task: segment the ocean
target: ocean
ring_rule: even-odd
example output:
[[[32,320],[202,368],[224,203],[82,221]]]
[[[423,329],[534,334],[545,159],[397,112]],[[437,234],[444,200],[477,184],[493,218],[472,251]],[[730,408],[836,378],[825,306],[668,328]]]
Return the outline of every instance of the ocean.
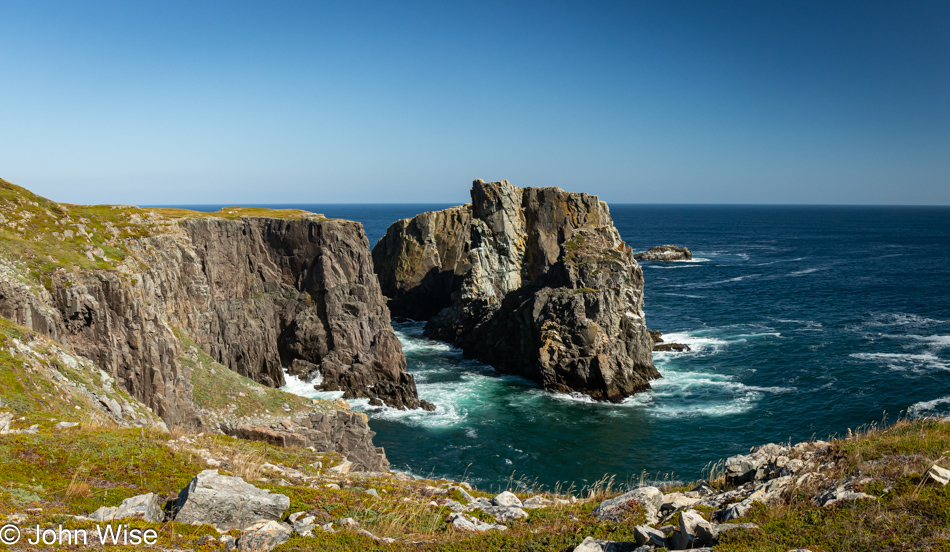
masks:
[[[687,246],[694,252],[693,262],[644,262],[646,325],[663,333],[665,340],[690,345],[690,352],[653,354],[661,378],[652,389],[618,404],[596,404],[585,398],[546,393],[525,379],[497,374],[489,367],[462,357],[459,351],[422,337],[422,323],[394,323],[422,398],[437,404],[436,412],[397,411],[352,400],[353,407],[369,414],[377,446],[384,446],[393,467],[419,475],[463,479],[486,489],[503,488],[512,482],[550,488],[582,488],[610,475],[619,483],[647,480],[691,480],[701,476],[709,463],[764,443],[826,438],[866,424],[885,423],[903,416],[950,416],[950,207],[700,206],[611,205],[611,213],[623,239],[637,251],[665,243]],[[444,205],[293,205],[330,216],[362,221],[372,245],[393,221]],[[340,396],[315,392],[311,385],[290,377],[286,390],[307,396]]]

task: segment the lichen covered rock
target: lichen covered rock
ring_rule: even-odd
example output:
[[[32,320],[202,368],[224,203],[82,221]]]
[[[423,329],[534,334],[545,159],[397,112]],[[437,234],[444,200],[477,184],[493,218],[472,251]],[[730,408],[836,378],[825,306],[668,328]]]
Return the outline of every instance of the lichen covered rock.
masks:
[[[526,377],[555,392],[582,392],[598,400],[617,401],[649,387],[649,380],[660,377],[652,363],[652,342],[643,317],[643,275],[631,252],[614,227],[606,204],[587,194],[566,192],[558,188],[517,188],[506,181],[489,183],[477,179],[472,185],[472,204],[424,214],[394,223],[373,250],[374,263],[393,315],[428,320],[425,335],[460,346],[465,354],[504,371]]]

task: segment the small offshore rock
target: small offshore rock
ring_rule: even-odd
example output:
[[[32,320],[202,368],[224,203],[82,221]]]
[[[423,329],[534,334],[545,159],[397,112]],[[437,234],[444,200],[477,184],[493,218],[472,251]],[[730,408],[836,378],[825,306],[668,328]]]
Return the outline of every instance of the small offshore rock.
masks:
[[[645,252],[635,254],[634,257],[637,260],[662,261],[680,261],[692,259],[692,253],[687,247],[680,247],[673,245],[661,245],[652,247]]]

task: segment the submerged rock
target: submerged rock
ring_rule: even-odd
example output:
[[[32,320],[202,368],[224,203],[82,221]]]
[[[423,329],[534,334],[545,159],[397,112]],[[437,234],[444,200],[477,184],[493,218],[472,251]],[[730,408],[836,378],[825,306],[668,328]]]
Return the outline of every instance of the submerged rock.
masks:
[[[687,247],[678,247],[674,245],[663,245],[650,248],[646,252],[634,254],[637,260],[662,261],[680,261],[692,259],[692,253]]]
[[[612,221],[606,204],[587,194],[566,192],[558,188],[518,188],[505,181],[488,183],[478,179],[472,184],[472,204],[424,214],[395,222],[372,251],[375,267],[393,315],[428,321],[424,334],[460,346],[467,357],[477,359],[503,371],[532,379],[551,392],[581,392],[599,400],[617,401],[648,388],[650,380],[660,377],[652,363],[652,341],[646,328],[643,310],[643,276],[630,248],[622,241]]]

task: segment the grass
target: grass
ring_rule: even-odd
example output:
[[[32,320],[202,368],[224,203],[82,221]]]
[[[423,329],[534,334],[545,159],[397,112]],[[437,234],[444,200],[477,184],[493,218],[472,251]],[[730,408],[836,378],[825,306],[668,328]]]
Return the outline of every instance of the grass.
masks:
[[[746,518],[738,520],[759,523],[760,531],[726,534],[717,550],[732,551],[783,551],[796,548],[835,552],[924,550],[939,551],[950,550],[950,488],[922,482],[923,473],[950,448],[950,424],[933,420],[902,420],[889,427],[871,427],[861,431],[852,439],[834,441],[831,455],[837,477],[862,476],[872,480],[857,489],[881,498],[877,500],[856,501],[826,508],[816,507],[803,493],[771,508],[757,504]]]
[[[319,221],[330,220],[323,216],[301,210],[240,207],[228,207],[212,214],[181,209],[143,208],[118,205],[74,205],[57,203],[37,195],[24,188],[0,179],[0,260],[14,265],[14,272],[23,283],[32,287],[51,289],[57,269],[68,269],[56,278],[64,280],[61,285],[70,285],[69,271],[77,268],[83,270],[113,270],[131,256],[131,242],[145,237],[178,232],[178,219],[214,217],[237,220],[243,217],[264,217],[286,219],[308,218]]]

